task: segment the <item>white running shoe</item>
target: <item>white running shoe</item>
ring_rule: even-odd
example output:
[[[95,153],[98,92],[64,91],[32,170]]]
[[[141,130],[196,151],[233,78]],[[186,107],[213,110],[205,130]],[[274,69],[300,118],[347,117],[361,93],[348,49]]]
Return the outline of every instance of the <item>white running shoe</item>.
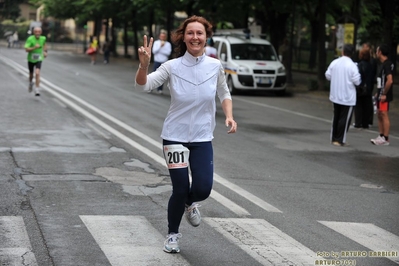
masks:
[[[179,253],[180,251],[179,242],[178,244],[180,237],[181,239],[182,235],[181,233],[172,233],[168,234],[164,244],[163,252],[164,251],[168,253]]]
[[[386,140],[385,137],[381,136],[379,136],[375,139],[371,139],[371,142],[375,145],[380,145],[387,146],[389,145],[389,141]]]
[[[375,144],[376,141],[382,138],[381,137],[380,134],[377,138],[371,139],[370,140],[372,144]]]
[[[186,205],[185,214],[186,219],[188,222],[190,224],[195,227],[199,226],[201,221],[201,217],[200,213],[198,209],[200,206],[200,205],[196,203],[192,203],[191,207]]]
[[[35,90],[35,96],[40,96],[40,91],[39,87],[36,87]]]
[[[34,83],[32,82],[30,82],[29,85],[28,91],[29,93],[32,92]]]

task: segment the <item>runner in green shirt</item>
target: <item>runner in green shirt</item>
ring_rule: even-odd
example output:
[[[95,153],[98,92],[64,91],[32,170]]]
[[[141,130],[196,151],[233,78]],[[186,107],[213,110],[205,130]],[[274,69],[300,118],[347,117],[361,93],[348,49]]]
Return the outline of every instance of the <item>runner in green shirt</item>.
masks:
[[[40,74],[41,64],[44,58],[47,57],[47,52],[46,37],[41,35],[43,30],[39,27],[35,27],[33,31],[34,35],[31,36],[26,40],[25,47],[26,52],[28,52],[28,58],[27,56],[28,61],[29,75],[29,92],[31,92],[34,84],[33,82],[33,73],[35,69],[35,95],[40,97],[40,88],[39,90],[40,82]]]

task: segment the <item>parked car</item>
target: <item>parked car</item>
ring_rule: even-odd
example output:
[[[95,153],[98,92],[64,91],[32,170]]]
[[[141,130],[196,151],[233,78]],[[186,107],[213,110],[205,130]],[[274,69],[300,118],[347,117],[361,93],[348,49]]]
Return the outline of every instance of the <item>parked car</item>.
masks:
[[[217,50],[217,55],[223,65],[225,70],[227,83],[232,94],[242,91],[270,91],[274,92],[278,95],[284,95],[286,91],[286,74],[285,69],[271,43],[264,39],[251,37],[247,34],[226,34],[222,35],[217,35],[213,36],[214,46]]]

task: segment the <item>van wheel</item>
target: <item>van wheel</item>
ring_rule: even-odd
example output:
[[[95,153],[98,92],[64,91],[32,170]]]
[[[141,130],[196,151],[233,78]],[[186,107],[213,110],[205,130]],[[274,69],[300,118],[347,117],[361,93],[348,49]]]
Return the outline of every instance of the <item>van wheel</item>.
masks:
[[[284,90],[278,91],[277,91],[274,93],[278,96],[284,96],[286,92],[285,88]]]
[[[237,94],[237,90],[234,86],[233,81],[231,76],[229,76],[227,82],[227,84],[229,88],[230,93],[233,95],[233,94]]]

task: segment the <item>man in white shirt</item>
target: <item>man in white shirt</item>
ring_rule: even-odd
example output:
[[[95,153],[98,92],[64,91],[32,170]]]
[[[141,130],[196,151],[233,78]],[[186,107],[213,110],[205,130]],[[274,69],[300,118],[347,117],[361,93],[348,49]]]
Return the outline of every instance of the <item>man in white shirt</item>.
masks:
[[[353,45],[347,44],[343,46],[342,56],[332,61],[325,73],[326,78],[331,81],[330,86],[330,94],[329,98],[331,102],[333,102],[334,113],[331,131],[331,143],[336,146],[346,146],[346,134],[349,128],[352,115],[353,109],[356,104],[356,86],[361,83],[361,77],[357,66],[350,57],[353,55],[354,50]]]
[[[166,31],[162,30],[161,31],[158,40],[154,41],[152,51],[154,58],[153,71],[156,71],[157,69],[160,65],[168,60],[170,55],[172,51],[172,48],[171,43],[166,40]],[[163,89],[163,85],[161,85],[161,86],[157,88],[158,94],[162,94]]]

